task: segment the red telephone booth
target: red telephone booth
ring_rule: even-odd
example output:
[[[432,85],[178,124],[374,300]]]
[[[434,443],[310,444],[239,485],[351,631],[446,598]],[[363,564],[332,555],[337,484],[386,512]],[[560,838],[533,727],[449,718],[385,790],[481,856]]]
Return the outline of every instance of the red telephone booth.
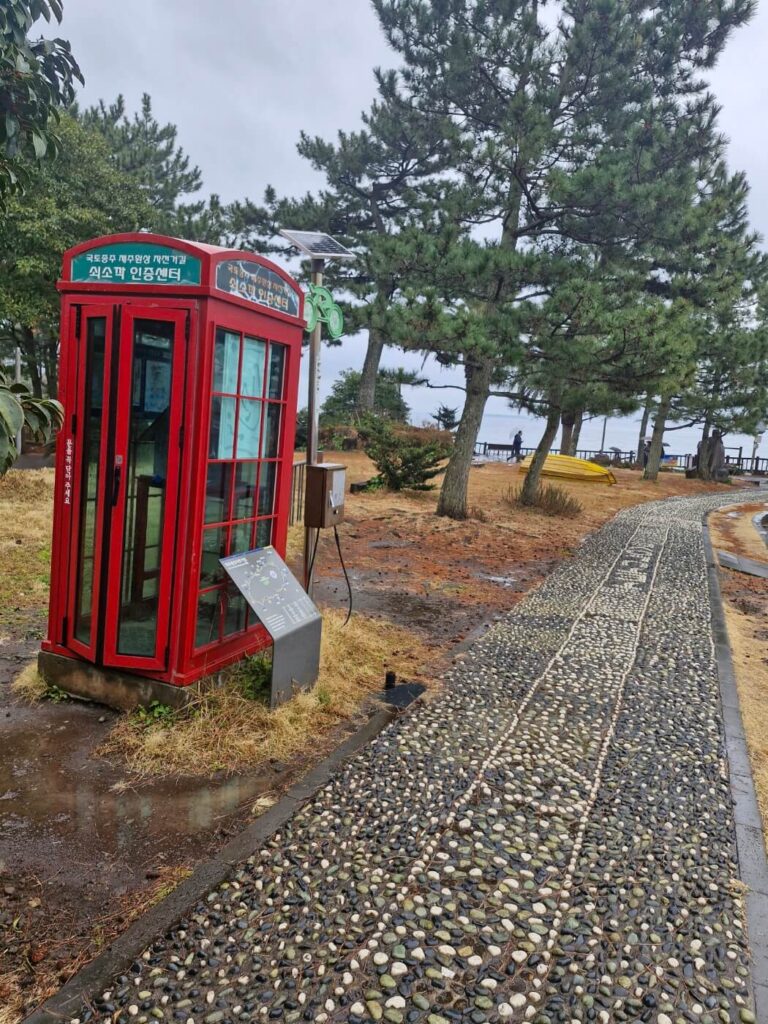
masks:
[[[226,582],[219,558],[271,544],[284,556],[288,523],[303,318],[303,293],[290,275],[262,256],[144,233],[100,237],[67,251],[63,262],[60,389],[67,419],[58,438],[49,625],[40,667],[67,688],[66,667],[84,663],[183,687],[270,643],[269,638],[239,594]]]

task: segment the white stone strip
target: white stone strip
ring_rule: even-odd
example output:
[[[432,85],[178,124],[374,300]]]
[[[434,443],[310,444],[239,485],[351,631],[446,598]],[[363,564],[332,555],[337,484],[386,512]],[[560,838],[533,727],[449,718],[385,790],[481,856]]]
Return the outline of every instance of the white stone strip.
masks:
[[[673,523],[666,527],[653,570],[638,622],[632,651],[617,688],[616,704],[598,756],[595,775],[579,825],[571,856],[559,895],[558,908],[553,919],[546,946],[546,950],[549,955],[560,937],[560,931],[564,918],[571,908],[570,895],[586,832],[602,782],[603,770],[613,742],[620,717],[622,713],[627,681],[634,667],[645,621],[653,594],[658,572]],[[531,1017],[537,1012],[534,1004],[528,1004],[523,1017]]]

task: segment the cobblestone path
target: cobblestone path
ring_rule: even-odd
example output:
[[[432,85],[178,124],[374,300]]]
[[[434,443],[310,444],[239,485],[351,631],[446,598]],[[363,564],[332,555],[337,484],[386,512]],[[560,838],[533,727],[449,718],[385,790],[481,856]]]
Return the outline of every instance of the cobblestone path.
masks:
[[[480,641],[449,675],[443,695],[395,722],[352,761],[269,842],[162,938],[79,1019],[212,1024],[256,1020],[430,1024],[509,1022],[751,1022],[748,956],[713,647],[701,522],[702,513],[724,498],[667,501],[624,512]]]

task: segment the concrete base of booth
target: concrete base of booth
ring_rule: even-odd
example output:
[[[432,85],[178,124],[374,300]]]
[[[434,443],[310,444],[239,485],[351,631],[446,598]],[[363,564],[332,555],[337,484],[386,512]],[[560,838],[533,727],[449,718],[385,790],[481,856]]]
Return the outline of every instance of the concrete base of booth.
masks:
[[[38,656],[38,668],[41,675],[48,684],[57,686],[72,696],[87,699],[123,711],[129,711],[139,706],[148,706],[154,700],[175,708],[183,707],[200,694],[200,684],[196,683],[185,687],[180,687],[111,669],[101,668],[90,663],[47,652],[40,652]]]

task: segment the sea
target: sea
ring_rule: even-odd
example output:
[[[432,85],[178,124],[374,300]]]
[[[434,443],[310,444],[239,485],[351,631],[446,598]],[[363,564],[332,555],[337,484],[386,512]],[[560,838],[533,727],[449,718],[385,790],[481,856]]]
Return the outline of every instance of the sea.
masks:
[[[424,383],[419,386],[403,386],[402,394],[410,409],[410,421],[415,424],[434,423],[434,415],[441,404],[454,409],[460,414],[464,398],[462,369],[441,367],[433,357],[387,348],[383,354],[382,367],[401,368],[417,373]],[[508,400],[500,397],[490,397],[487,403],[478,438],[479,442],[509,444],[516,431],[523,430],[523,447],[532,448],[538,444],[545,427],[544,420],[512,408]],[[641,418],[639,412],[631,416],[588,419],[583,425],[579,441],[579,450],[609,451],[613,447],[626,451],[637,451]],[[364,357],[366,337],[361,334],[345,340],[343,345],[323,347],[320,364],[319,401],[323,401],[341,372],[348,369],[361,370]],[[702,428],[668,429],[665,435],[665,455],[695,454]],[[734,432],[724,438],[727,455],[736,456],[741,451],[744,457],[752,457],[755,438]],[[303,351],[299,406],[305,405],[307,392],[307,349]],[[765,440],[761,439],[756,455],[768,457],[768,434]],[[645,436],[650,437],[651,423]]]

